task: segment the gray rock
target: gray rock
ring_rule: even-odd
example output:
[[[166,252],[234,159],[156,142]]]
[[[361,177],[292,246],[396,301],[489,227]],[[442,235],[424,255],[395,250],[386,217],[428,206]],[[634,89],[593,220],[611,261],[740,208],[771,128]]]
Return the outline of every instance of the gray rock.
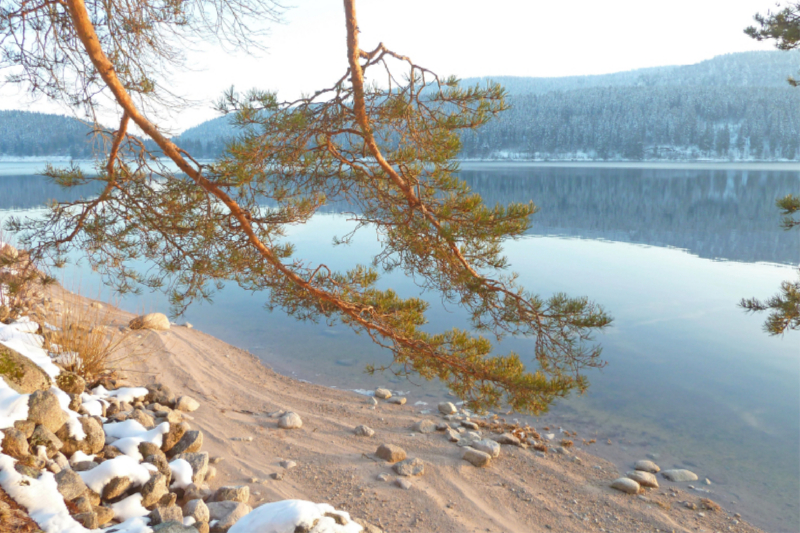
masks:
[[[637,470],[626,472],[627,477],[635,481],[640,485],[645,487],[654,488],[659,488],[656,476],[653,474],[648,472]]]
[[[150,313],[137,317],[130,321],[129,326],[132,330],[144,329],[159,330],[170,330],[170,323],[168,317],[161,313]]]
[[[41,470],[37,468],[25,465],[19,462],[14,465],[14,469],[19,473],[23,475],[34,479],[38,479],[41,474]]]
[[[183,515],[181,508],[175,505],[164,507],[157,507],[151,511],[148,516],[151,520],[150,525],[156,525],[171,522],[177,522],[182,523]]]
[[[375,431],[369,427],[365,425],[358,425],[354,430],[355,435],[359,436],[370,437],[374,436]]]
[[[184,526],[180,521],[171,521],[167,522],[163,522],[152,527],[154,533],[200,533],[200,529],[197,529],[197,525],[189,526]]]
[[[193,483],[186,487],[184,494],[184,499],[189,500],[198,499],[207,500],[211,497],[213,493],[208,487],[204,485],[199,485]]]
[[[96,454],[103,450],[105,443],[105,433],[101,423],[93,417],[84,416],[79,418],[82,427],[85,434],[85,438],[80,440],[70,436],[68,424],[64,424],[56,435],[62,440],[63,444],[61,449],[64,454],[70,456],[78,450],[89,455]]]
[[[660,472],[660,467],[653,462],[649,460],[638,460],[634,465],[634,469],[637,470],[652,473],[654,474]]]
[[[405,450],[404,450],[398,446],[390,444],[383,444],[378,447],[376,454],[377,457],[391,463],[393,463],[404,460],[407,456]]]
[[[409,490],[413,486],[411,482],[408,480],[404,478],[399,478],[395,480],[395,484],[402,489],[407,490]]]
[[[225,501],[223,502],[212,502],[207,504],[209,511],[210,519],[218,521],[212,529],[212,531],[226,531],[236,523],[240,519],[253,510],[248,504],[237,502]]]
[[[213,497],[214,501],[231,501],[247,503],[250,497],[250,490],[248,485],[241,485],[239,486],[225,486],[218,488]]]
[[[438,404],[438,411],[444,415],[451,415],[457,413],[457,409],[453,403],[449,402],[442,402]]]
[[[99,520],[97,516],[94,512],[90,512],[86,513],[80,513],[75,515],[74,519],[86,528],[93,530],[99,528]]]
[[[385,473],[381,473],[376,476],[376,480],[377,479],[384,482],[388,481],[391,477],[389,474]]]
[[[159,455],[157,454],[145,456],[143,462],[151,464],[155,466],[161,474],[165,476],[168,487],[171,482],[171,470],[169,466],[168,461],[166,457],[163,452]]]
[[[193,471],[192,482],[199,485],[204,481],[208,470],[208,460],[209,454],[206,452],[202,452],[198,453],[186,453],[178,455],[173,459],[185,459],[191,466]]]
[[[296,413],[292,412],[288,412],[279,418],[278,423],[278,427],[285,429],[297,429],[302,427],[302,420],[300,416]]]
[[[417,458],[409,458],[393,465],[393,469],[398,475],[407,477],[423,475],[424,471],[424,465],[423,461]]]
[[[296,467],[297,465],[298,464],[294,461],[290,460],[283,460],[278,464],[284,468],[288,470]]]
[[[192,517],[198,522],[210,522],[210,516],[208,507],[202,499],[194,499],[188,501],[183,508],[184,517]]]
[[[199,430],[191,430],[185,432],[181,438],[167,453],[168,456],[174,456],[185,453],[193,453],[197,452],[202,448],[203,440],[203,433]]]
[[[135,409],[127,418],[132,419],[138,422],[147,429],[152,429],[155,425],[155,421],[153,417],[146,413],[141,409]]]
[[[107,501],[116,499],[125,494],[125,492],[132,486],[132,481],[126,476],[119,476],[111,479],[103,488],[102,495],[102,499]]]
[[[446,428],[448,429],[445,429],[445,435],[447,439],[451,442],[458,442],[461,438],[460,434],[456,431],[450,428]]]
[[[388,402],[393,404],[402,405],[406,404],[407,400],[407,398],[406,397],[394,396],[388,400]]]
[[[471,447],[477,450],[484,452],[488,454],[493,458],[499,457],[501,449],[501,447],[499,443],[493,440],[487,439],[475,441],[471,444]]]
[[[55,433],[63,426],[66,421],[67,415],[62,411],[57,396],[50,390],[37,390],[31,394],[28,400],[28,413],[27,420],[42,425],[47,428],[50,432]]]
[[[43,446],[45,448],[47,458],[52,458],[60,451],[63,445],[62,441],[51,431],[43,425],[37,425],[29,441],[29,445],[31,449],[36,450],[39,446]]]
[[[462,426],[468,429],[475,431],[479,430],[480,428],[478,424],[472,421],[468,420],[465,420],[461,422]]]
[[[168,485],[169,480],[165,475],[160,472],[157,472],[152,475],[149,481],[145,483],[141,490],[142,498],[141,505],[146,508],[150,508],[160,501],[160,499],[169,492]]]
[[[161,383],[147,384],[146,386],[148,393],[144,398],[144,403],[156,403],[169,406],[173,405],[176,397],[169,387]],[[122,404],[120,409],[124,411],[127,410]]]
[[[392,397],[392,393],[388,389],[382,388],[376,388],[374,395],[376,397],[380,399],[388,399]]]
[[[3,435],[2,444],[2,453],[8,455],[17,459],[21,459],[29,454],[29,446],[25,434],[20,430],[13,428],[4,428],[2,431]]]
[[[185,412],[192,412],[198,409],[201,405],[196,400],[188,396],[181,396],[176,400],[174,408]]]
[[[174,446],[178,443],[185,433],[191,429],[187,422],[182,421],[178,423],[170,423],[170,428],[166,435],[163,436],[161,449],[165,452],[170,452]]]
[[[509,445],[520,446],[521,442],[517,437],[510,433],[502,433],[504,434],[493,437],[493,440],[503,445]]]
[[[672,469],[661,472],[661,475],[667,479],[674,482],[681,482],[694,481],[698,479],[698,476],[694,473],[688,470],[684,469]]]
[[[21,394],[30,394],[36,391],[45,391],[51,388],[51,382],[49,376],[37,365],[33,361],[12,349],[4,345],[0,345],[0,376],[12,389]],[[55,431],[56,428],[50,431]]]
[[[615,480],[611,482],[610,486],[615,489],[629,494],[637,494],[640,490],[640,485],[635,481],[626,477],[622,477]]]
[[[417,432],[425,434],[432,433],[436,431],[436,423],[430,420],[420,420],[413,426],[413,430]]]
[[[71,501],[83,495],[88,488],[78,473],[69,469],[63,469],[58,473],[54,475],[57,484],[57,488],[63,497],[65,501]]]
[[[491,461],[491,455],[482,451],[480,451],[470,447],[466,447],[464,450],[464,454],[462,458],[477,467],[484,467],[489,465]]]

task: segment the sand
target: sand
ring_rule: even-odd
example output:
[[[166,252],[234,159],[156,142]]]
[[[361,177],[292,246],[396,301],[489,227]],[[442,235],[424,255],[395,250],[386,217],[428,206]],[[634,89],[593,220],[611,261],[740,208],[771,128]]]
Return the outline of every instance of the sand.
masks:
[[[479,469],[461,459],[462,449],[447,441],[441,432],[422,434],[412,432],[411,425],[424,418],[441,421],[437,414],[422,415],[415,405],[394,405],[381,401],[374,410],[366,396],[300,381],[273,372],[252,355],[193,328],[174,326],[168,331],[140,331],[140,348],[151,355],[124,374],[128,383],[138,385],[161,381],[178,394],[188,394],[201,403],[190,424],[204,433],[204,451],[224,459],[215,465],[218,475],[211,482],[211,487],[249,484],[252,505],[290,498],[326,502],[351,513],[356,520],[365,520],[390,532],[585,532],[592,531],[643,532],[760,531],[725,510],[691,510],[679,502],[690,501],[700,506],[701,494],[688,489],[688,483],[672,483],[659,476],[660,489],[650,489],[639,495],[627,495],[608,487],[612,480],[624,474],[614,464],[594,456],[577,442],[569,456],[551,452],[543,459],[532,450],[507,445],[488,468]],[[425,463],[425,474],[411,479],[412,487],[406,491],[392,483],[397,478],[390,466],[373,455],[382,442],[398,445]],[[279,429],[270,414],[283,409],[301,415],[304,425],[298,429]],[[352,430],[363,423],[376,431],[373,437],[356,437]],[[113,309],[113,322],[125,325],[134,315]],[[283,459],[297,462],[297,467],[287,470],[279,465]],[[377,479],[378,474],[389,474],[388,482]],[[60,298],[74,298],[62,292]]]

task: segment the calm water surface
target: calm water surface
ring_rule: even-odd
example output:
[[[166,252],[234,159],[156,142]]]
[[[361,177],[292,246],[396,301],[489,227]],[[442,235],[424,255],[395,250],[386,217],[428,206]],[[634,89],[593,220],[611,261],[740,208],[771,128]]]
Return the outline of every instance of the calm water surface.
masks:
[[[791,265],[800,264],[800,232],[782,232],[774,200],[788,193],[800,194],[800,169],[763,170],[731,166],[721,170],[683,164],[680,168],[635,168],[466,165],[462,175],[489,203],[532,200],[540,208],[526,237],[506,244],[506,252],[526,287],[544,296],[560,291],[587,296],[604,306],[615,318],[614,327],[600,337],[608,367],[591,375],[589,393],[560,402],[539,424],[551,423],[580,431],[580,437],[599,439],[590,451],[613,460],[623,469],[647,453],[658,454],[661,467],[684,466],[711,480],[711,496],[768,531],[799,531],[800,523],[800,332],[774,339],[761,332],[763,317],[745,315],[735,304],[744,296],[768,297],[776,292],[781,281],[797,275]],[[185,317],[200,329],[249,350],[278,371],[323,384],[351,389],[386,384],[409,393],[411,401],[435,402],[445,393],[436,383],[419,387],[386,375],[369,377],[361,371],[365,364],[387,362],[386,354],[344,328],[297,322],[282,315],[261,310],[265,298],[228,286],[213,302],[192,308]],[[349,247],[333,248],[331,238],[349,232],[350,224],[342,214],[326,213],[290,233],[300,256],[323,260],[331,267],[348,268],[356,262],[366,263],[377,247],[374,235],[363,234]],[[0,219],[11,212],[30,216],[49,199],[67,199],[92,194],[91,189],[66,194],[33,174],[40,165],[0,163]],[[436,303],[431,311],[431,330],[464,324],[464,314]],[[80,285],[90,296],[100,285],[86,268],[65,270],[66,287]],[[121,302],[132,311],[165,309],[164,297],[150,295]],[[420,292],[410,281],[393,274],[381,280],[408,295]],[[512,349],[530,359],[531,340],[505,340],[500,350]]]

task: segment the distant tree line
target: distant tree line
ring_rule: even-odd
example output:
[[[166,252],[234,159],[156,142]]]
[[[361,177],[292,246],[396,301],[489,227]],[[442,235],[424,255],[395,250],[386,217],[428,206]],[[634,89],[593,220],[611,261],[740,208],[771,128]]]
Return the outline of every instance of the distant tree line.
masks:
[[[91,126],[73,118],[59,115],[14,110],[0,111],[0,155],[21,156],[66,156],[79,159],[92,157],[95,147]]]

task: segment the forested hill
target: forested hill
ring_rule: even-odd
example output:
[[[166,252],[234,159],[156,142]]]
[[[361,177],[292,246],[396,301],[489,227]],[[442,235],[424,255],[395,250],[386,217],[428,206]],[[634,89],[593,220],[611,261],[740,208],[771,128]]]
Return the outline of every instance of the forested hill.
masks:
[[[92,157],[92,144],[91,127],[71,117],[59,115],[13,110],[0,110],[0,155],[21,156],[67,156],[78,159]]]

